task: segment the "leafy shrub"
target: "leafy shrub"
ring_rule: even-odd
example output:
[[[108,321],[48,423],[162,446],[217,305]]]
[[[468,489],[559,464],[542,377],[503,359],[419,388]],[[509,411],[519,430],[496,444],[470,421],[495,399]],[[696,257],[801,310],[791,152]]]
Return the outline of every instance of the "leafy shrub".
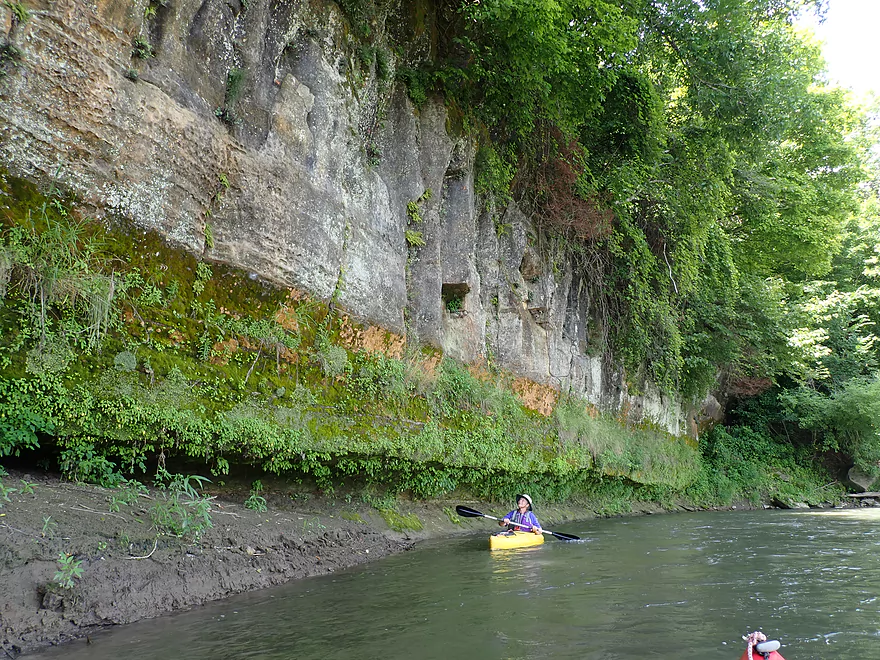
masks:
[[[388,358],[382,354],[359,354],[354,357],[352,368],[352,376],[348,384],[359,399],[384,403],[392,409],[404,406],[410,393],[410,384],[407,379],[406,366],[401,361]]]
[[[131,55],[134,58],[142,59],[144,60],[149,59],[155,56],[155,52],[148,40],[141,36],[139,36],[134,39]]]
[[[408,95],[411,101],[416,108],[422,107],[427,100],[431,84],[431,77],[428,71],[409,68],[405,67],[397,68],[396,75],[397,79],[404,84]]]
[[[0,404],[0,457],[10,455],[19,456],[22,449],[35,449],[39,447],[38,433],[50,433],[54,431],[54,425],[43,416],[34,412],[20,401],[17,403],[13,397]],[[0,394],[3,393],[5,383],[0,380]]]
[[[0,478],[0,508],[2,508],[2,502],[11,502],[10,494],[17,492],[17,489],[5,486]]]
[[[493,199],[497,207],[505,207],[512,200],[511,185],[516,172],[515,157],[511,151],[505,150],[500,154],[494,146],[487,145],[480,147],[477,153],[475,163],[475,192],[479,195]]]
[[[789,418],[793,418],[801,428],[820,434],[821,442],[815,449],[822,451],[840,451],[846,454],[860,470],[875,477],[880,477],[880,439],[876,430],[880,425],[880,379],[859,377],[851,379],[843,386],[827,394],[809,387],[802,387],[784,392],[779,396],[779,402]]]
[[[462,297],[458,295],[449,295],[445,302],[445,307],[447,311],[451,313],[455,313],[461,311],[464,305],[463,302],[464,302]]]
[[[138,502],[139,497],[148,493],[146,486],[137,480],[123,479],[118,485],[117,490],[110,495],[109,500],[109,507],[111,512],[120,511],[120,505],[125,505],[130,506]]]
[[[378,48],[376,51],[376,70],[377,76],[380,81],[384,81],[388,80],[391,74],[391,55],[385,48]]]
[[[153,506],[150,512],[153,523],[159,533],[186,539],[190,541],[198,541],[206,530],[213,527],[210,511],[210,498],[200,494],[198,488],[210,480],[202,476],[192,475],[171,474],[160,467],[155,478],[155,483],[159,491],[160,500]]]
[[[59,556],[58,563],[58,568],[54,575],[53,580],[60,588],[68,590],[73,589],[76,580],[80,578],[83,574],[82,561],[77,559],[73,555],[62,552]]]
[[[107,459],[103,454],[96,450],[94,444],[83,439],[69,442],[69,446],[60,453],[59,464],[64,474],[75,481],[95,484],[108,488],[116,488],[124,482],[124,478],[118,470],[116,465]]]

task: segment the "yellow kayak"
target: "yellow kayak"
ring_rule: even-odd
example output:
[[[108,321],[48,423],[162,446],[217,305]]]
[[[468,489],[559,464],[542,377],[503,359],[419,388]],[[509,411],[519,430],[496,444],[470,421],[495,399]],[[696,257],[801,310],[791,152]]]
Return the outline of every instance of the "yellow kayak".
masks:
[[[489,546],[491,550],[502,549],[507,549],[527,547],[540,545],[544,543],[544,535],[530,532],[524,532],[516,531],[511,534],[507,534],[503,533],[490,536],[489,541]]]

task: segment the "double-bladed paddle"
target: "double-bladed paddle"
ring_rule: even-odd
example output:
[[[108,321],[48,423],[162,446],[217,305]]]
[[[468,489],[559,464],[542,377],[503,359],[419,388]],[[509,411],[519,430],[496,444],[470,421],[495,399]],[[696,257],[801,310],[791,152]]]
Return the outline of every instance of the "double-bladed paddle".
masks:
[[[483,517],[498,521],[503,520],[494,516],[488,515],[474,509],[459,504],[456,508],[456,512],[459,516],[466,517]],[[581,539],[578,536],[550,531],[542,529],[543,533],[551,535],[562,540],[571,541],[577,541]],[[530,526],[517,523],[511,521],[510,524],[524,528],[530,528]]]

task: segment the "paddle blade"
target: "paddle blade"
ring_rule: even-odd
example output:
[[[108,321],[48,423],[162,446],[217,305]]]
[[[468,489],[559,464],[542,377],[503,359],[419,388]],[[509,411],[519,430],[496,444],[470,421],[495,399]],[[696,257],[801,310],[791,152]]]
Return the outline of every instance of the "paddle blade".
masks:
[[[555,532],[548,532],[555,537],[561,540],[570,541],[581,541],[580,537],[573,535]]]
[[[484,514],[476,510],[459,504],[456,508],[456,512],[459,516],[466,517],[486,517]]]

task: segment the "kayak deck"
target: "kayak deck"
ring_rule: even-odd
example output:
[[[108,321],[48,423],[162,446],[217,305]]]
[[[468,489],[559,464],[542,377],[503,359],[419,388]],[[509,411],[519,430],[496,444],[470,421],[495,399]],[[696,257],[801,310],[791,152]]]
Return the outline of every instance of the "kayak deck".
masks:
[[[530,532],[524,532],[516,531],[511,534],[507,534],[493,535],[489,537],[489,546],[491,550],[500,549],[506,549],[536,546],[544,543],[544,535]]]

